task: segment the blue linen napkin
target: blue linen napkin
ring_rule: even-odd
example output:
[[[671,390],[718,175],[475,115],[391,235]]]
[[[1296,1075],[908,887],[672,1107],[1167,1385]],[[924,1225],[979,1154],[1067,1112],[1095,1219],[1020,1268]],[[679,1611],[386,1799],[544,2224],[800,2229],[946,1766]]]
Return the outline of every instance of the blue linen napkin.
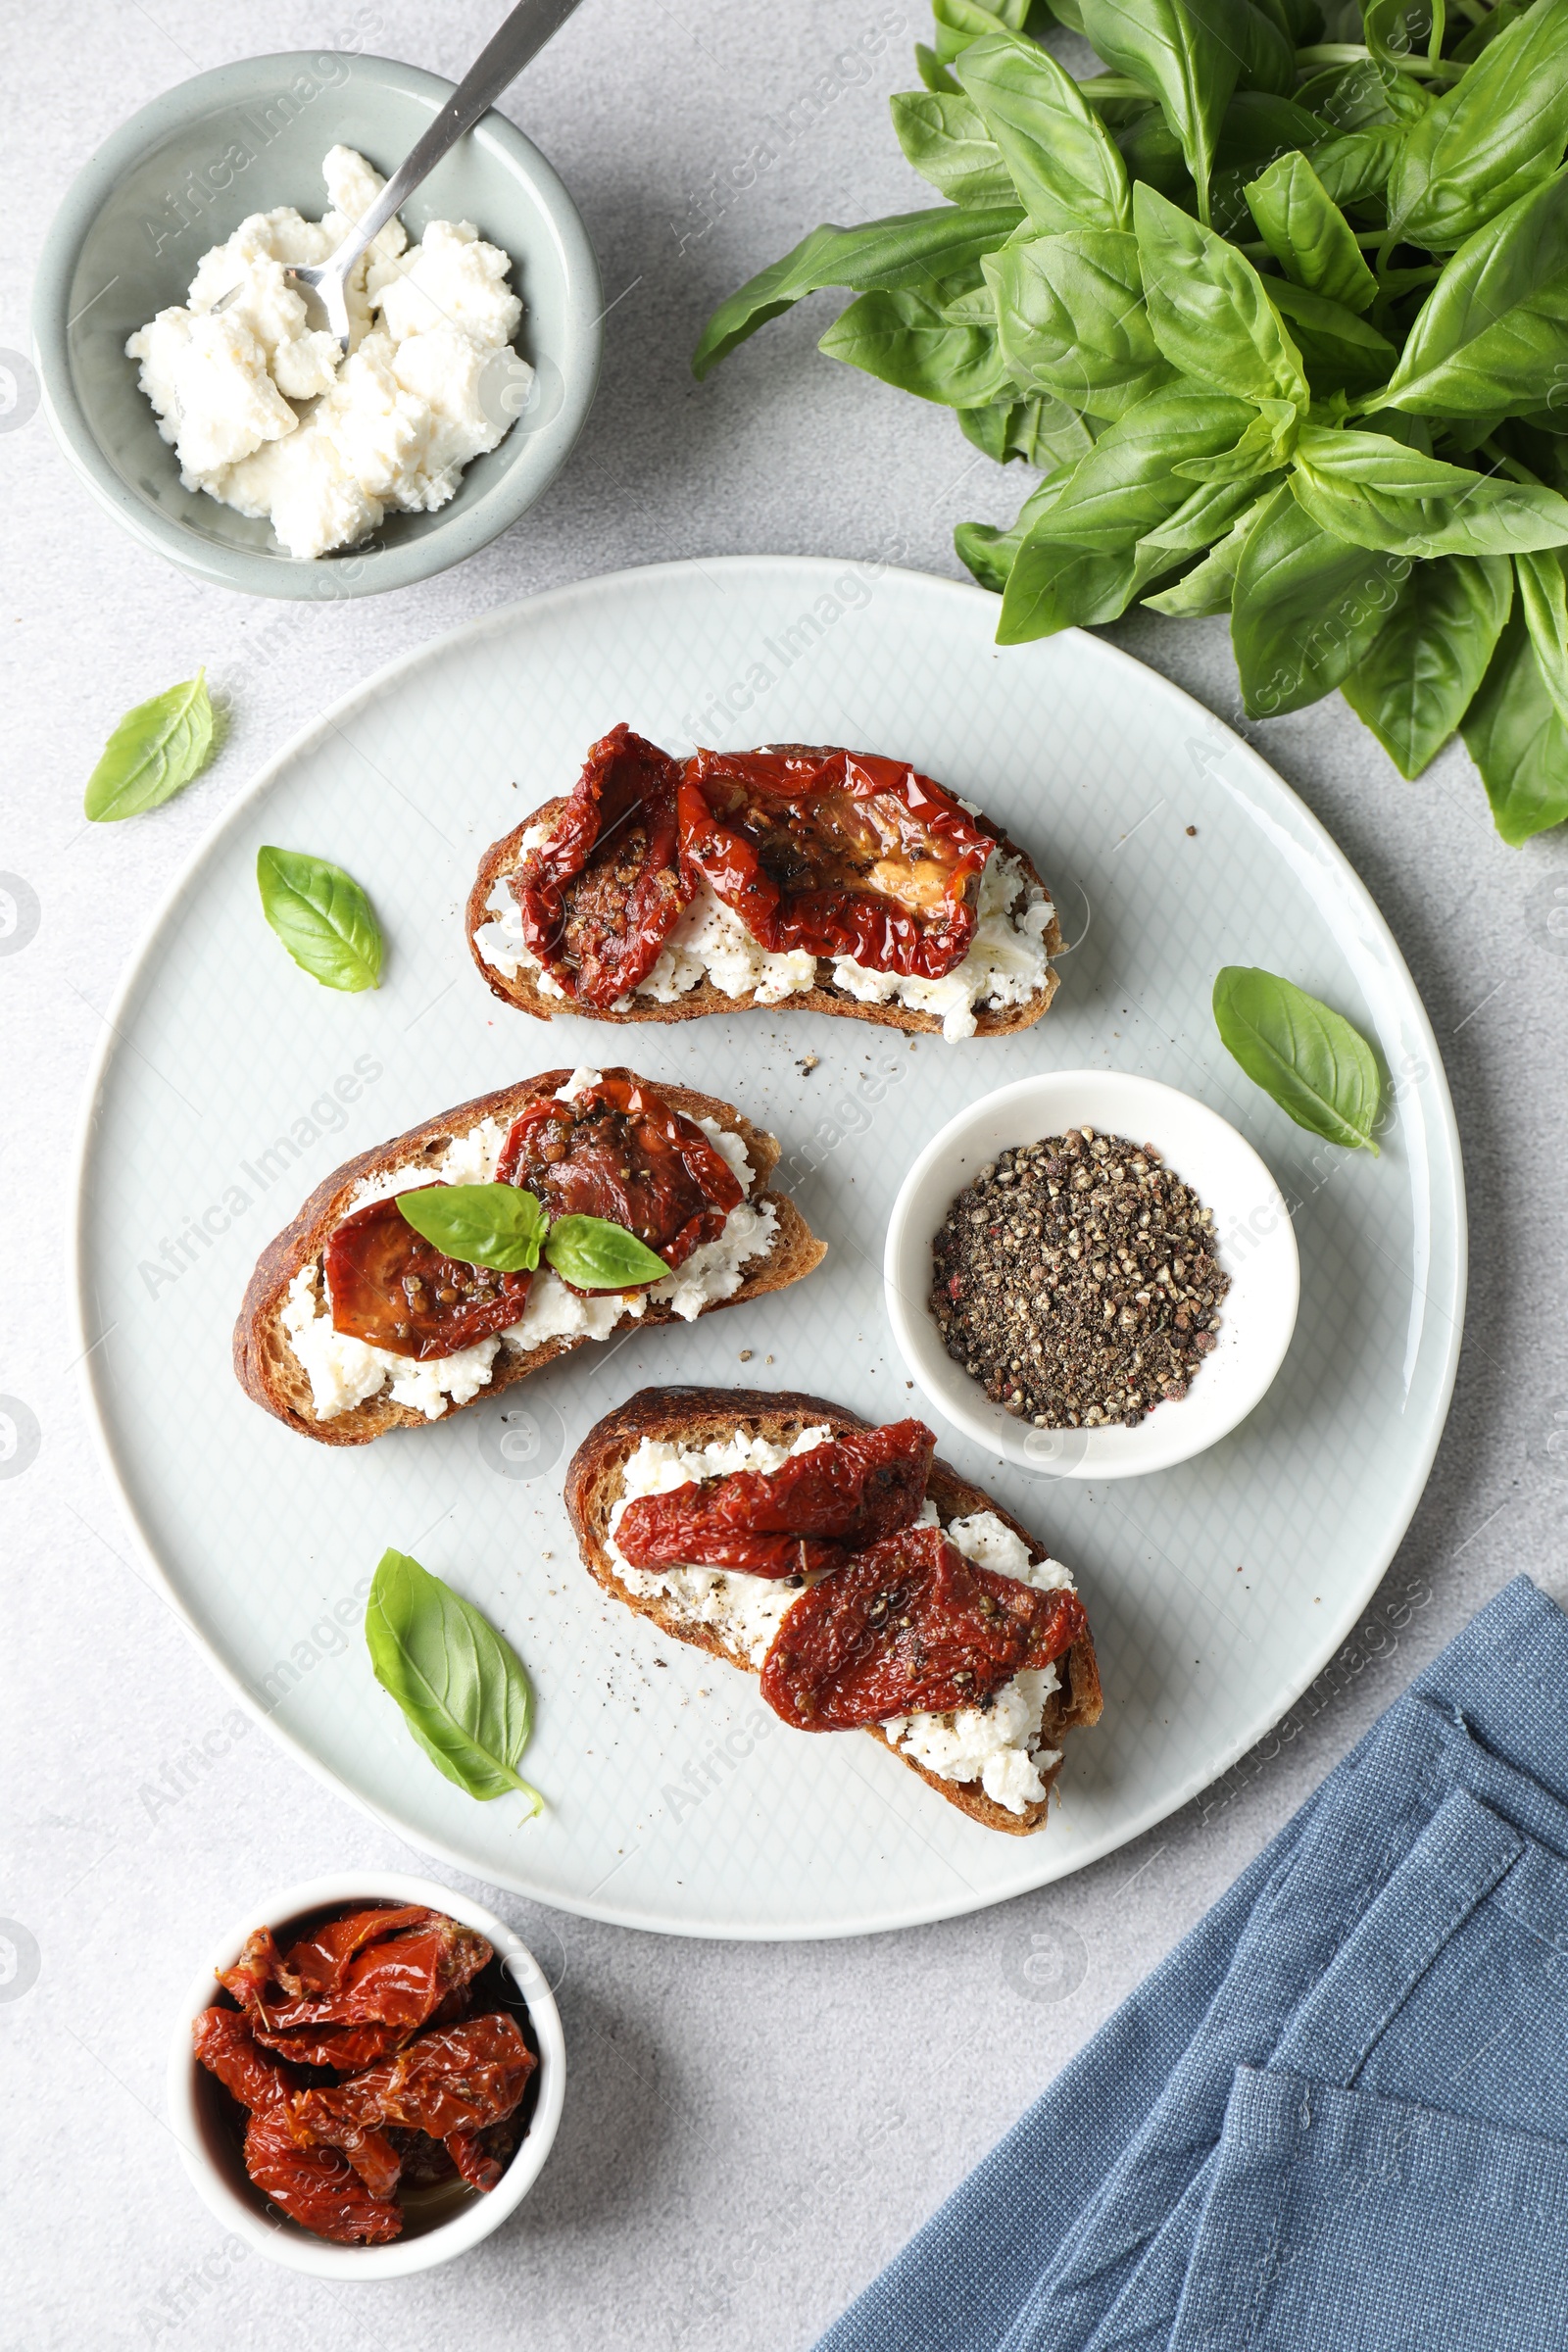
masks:
[[[1099,2032],[1003,2142],[820,2342],[828,2352],[1213,2352],[1443,2346],[1445,2352],[1568,2345],[1568,2285],[1559,2181],[1568,2178],[1568,1619],[1520,1577],[1417,1680],[1199,1926]]]

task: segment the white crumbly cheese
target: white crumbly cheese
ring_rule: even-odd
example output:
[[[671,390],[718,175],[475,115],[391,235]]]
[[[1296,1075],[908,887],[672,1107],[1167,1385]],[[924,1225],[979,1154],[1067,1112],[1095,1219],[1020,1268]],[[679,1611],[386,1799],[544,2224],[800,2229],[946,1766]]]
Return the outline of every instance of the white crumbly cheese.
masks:
[[[745,1279],[745,1267],[771,1248],[778,1221],[774,1205],[744,1200],[731,1210],[718,1237],[699,1247],[681,1266],[645,1292],[577,1295],[544,1264],[534,1275],[520,1322],[463,1350],[421,1362],[368,1345],[334,1329],[318,1260],[296,1274],[280,1316],[284,1332],[309,1380],[317,1419],[331,1419],[385,1390],[391,1401],[416,1407],[433,1421],[453,1403],[466,1403],[489,1380],[500,1348],[524,1353],[556,1338],[605,1340],[619,1324],[640,1319],[650,1299],[668,1304],[679,1318],[693,1321],[707,1304],[733,1296]],[[366,1179],[357,1187],[349,1213],[423,1183],[473,1184],[493,1181],[511,1125],[488,1117],[449,1142],[438,1155]],[[699,1123],[748,1192],[756,1180],[743,1138],[706,1117]],[[570,1102],[603,1074],[579,1067],[557,1092],[557,1099]]]
[[[1043,890],[1026,876],[1020,863],[998,851],[991,856],[981,877],[975,936],[963,960],[942,979],[925,979],[873,971],[845,956],[833,960],[833,984],[862,1004],[896,1002],[942,1019],[944,1037],[953,1043],[974,1035],[976,1006],[999,1008],[1027,1003],[1047,986],[1049,964],[1044,940],[1054,909]],[[650,972],[633,993],[660,1004],[672,1004],[706,979],[732,1000],[751,999],[760,1004],[774,1004],[816,986],[817,960],[807,952],[770,953],[704,881],[674,926]],[[545,996],[564,996],[522,944],[520,916],[506,879],[497,881],[485,905],[494,919],[475,930],[475,943],[483,959],[508,979],[525,971]],[[534,847],[533,835],[524,835],[523,848]]]
[[[670,1441],[643,1439],[622,1469],[623,1493],[611,1512],[608,1548],[617,1573],[636,1595],[667,1595],[684,1621],[711,1627],[727,1646],[760,1667],[787,1610],[800,1594],[786,1580],[697,1567],[643,1571],[627,1564],[612,1542],[626,1505],[638,1495],[669,1492],[687,1484],[743,1470],[773,1472],[792,1456],[805,1453],[829,1441],[831,1433],[824,1424],[804,1429],[788,1448],[738,1430],[730,1440],[689,1448]]]
[[[696,1447],[645,1437],[622,1468],[622,1494],[610,1513],[607,1549],[617,1574],[635,1595],[666,1597],[684,1622],[709,1626],[731,1650],[760,1668],[798,1592],[784,1580],[700,1567],[638,1570],[626,1561],[613,1541],[621,1517],[632,1498],[745,1470],[775,1471],[789,1458],[830,1441],[825,1426],[804,1429],[788,1448],[737,1430],[731,1439]],[[1017,1674],[996,1693],[989,1707],[893,1717],[880,1727],[890,1745],[907,1753],[940,1778],[980,1785],[993,1800],[1018,1815],[1046,1794],[1044,1776],[1059,1759],[1059,1752],[1040,1745],[1043,1707],[1060,1680],[1055,1665]],[[992,1511],[949,1523],[946,1532],[957,1550],[978,1565],[1043,1590],[1073,1588],[1069,1571],[1050,1558],[1034,1561],[1022,1541]],[[929,1497],[919,1514],[926,1525],[939,1522]]]
[[[498,445],[513,419],[497,400],[483,398],[483,371],[514,335],[523,306],[506,283],[512,260],[466,222],[433,221],[413,247],[396,217],[385,224],[347,281],[351,349],[346,358],[329,331],[309,328],[306,295],[287,275],[287,266],[327,260],[385,184],[363,157],[338,145],[322,164],[331,208],[318,223],[288,208],[253,215],[202,258],[184,305],[165,310],[128,339],[126,353],[142,365],[139,381],[180,462],[182,483],[251,516],[269,518],[290,555],[306,561],[361,540],[391,511],[433,511],[452,498],[467,463]],[[528,389],[532,372],[517,359],[507,379],[509,405]]]

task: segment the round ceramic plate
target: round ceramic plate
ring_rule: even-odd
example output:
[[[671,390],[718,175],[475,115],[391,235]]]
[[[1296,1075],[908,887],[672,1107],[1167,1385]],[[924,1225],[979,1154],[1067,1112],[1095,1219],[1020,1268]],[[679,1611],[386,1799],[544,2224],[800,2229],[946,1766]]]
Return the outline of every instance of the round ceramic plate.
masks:
[[[976,589],[847,562],[748,559],[674,564],[589,581],[483,618],[383,672],[293,741],[239,802],[179,882],[121,993],[91,1098],[79,1184],[78,1289],[86,1374],[112,1470],[141,1544],[210,1658],[278,1739],[421,1848],[491,1882],[594,1917],[673,1933],[799,1938],[906,1926],[999,1900],[1084,1866],[1184,1803],[1257,1740],[1310,1681],[1367,1602],[1411,1516],[1443,1427],[1460,1336],[1466,1245],[1457,1134],[1432,1033],[1398,952],[1366,893],[1312,816],[1258,758],[1179,691],[1089,635],[997,652],[995,601]],[[691,1382],[808,1389],[880,1420],[915,1409],[884,1319],[880,1261],[889,1204],[923,1143],[969,1101],[1043,1067],[1140,1070],[1207,1101],[1255,1145],[1296,1211],[1301,1308],[1287,1361],[1256,1410],[1221,1444],[1178,1469],[1117,1485],[1028,1475],[939,1427],[940,1449],[1076,1569],[1097,1640],[1107,1702],[1101,1726],[1074,1739],[1049,1826],[1020,1839],[976,1827],[866,1735],[794,1736],[762,1706],[755,1684],[607,1601],[579,1564],[560,1496],[565,1459],[592,1423],[641,1385]],[[824,740],[897,753],[976,802],[1025,845],[1056,891],[1069,952],[1056,1004],[1038,1028],[966,1044],[781,1009],[633,1029],[528,1020],[489,997],[465,952],[461,910],[480,850],[574,777],[587,745],[620,718],[668,748]],[[230,1330],[255,1257],[335,1164],[446,1107],[545,1067],[620,1061],[731,1100],[782,1138],[782,1175],[832,1254],[807,1283],[744,1307],[582,1351],[451,1420],[348,1450],[313,1446],[253,1406],[229,1370]],[[469,1799],[436,1773],[372,1677],[359,1626],[369,1576],[386,1545],[416,1554],[503,1627],[533,1673],[539,1707],[525,1771],[551,1801],[543,1820]],[[1217,1042],[1207,1003],[1222,962],[1265,963],[1332,1003],[1378,1044],[1393,1104],[1378,1160],[1316,1144],[1250,1086]],[[263,842],[307,850],[347,865],[370,891],[389,943],[379,991],[336,996],[302,975],[262,921],[253,874]]]

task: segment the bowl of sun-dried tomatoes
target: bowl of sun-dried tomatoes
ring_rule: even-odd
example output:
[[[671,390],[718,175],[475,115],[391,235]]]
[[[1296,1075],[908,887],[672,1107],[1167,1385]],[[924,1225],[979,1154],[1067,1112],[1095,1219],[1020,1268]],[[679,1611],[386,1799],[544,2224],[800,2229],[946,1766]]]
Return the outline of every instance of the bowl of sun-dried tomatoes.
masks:
[[[398,2277],[451,2260],[496,2229],[527,2194],[547,2159],[559,2122],[564,2089],[564,2041],[549,1981],[515,1933],[479,1905],[425,1881],[394,1874],[312,1881],[273,1895],[224,1937],[190,1990],[176,2027],[169,2073],[169,2106],[185,2166],[201,2197],[229,2230],[284,2266],[321,2277]]]

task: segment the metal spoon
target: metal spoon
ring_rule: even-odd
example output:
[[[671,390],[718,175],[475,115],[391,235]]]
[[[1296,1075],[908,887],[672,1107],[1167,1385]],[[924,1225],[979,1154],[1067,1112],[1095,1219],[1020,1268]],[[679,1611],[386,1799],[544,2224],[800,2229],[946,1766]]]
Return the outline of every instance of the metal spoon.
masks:
[[[328,327],[346,354],[351,340],[345,288],[348,275],[383,225],[400,209],[456,143],[479,120],[580,4],[580,0],[520,0],[358,224],[324,264],[289,266],[289,275],[316,294],[325,309]],[[224,310],[243,289],[238,284],[212,306],[215,313]]]

